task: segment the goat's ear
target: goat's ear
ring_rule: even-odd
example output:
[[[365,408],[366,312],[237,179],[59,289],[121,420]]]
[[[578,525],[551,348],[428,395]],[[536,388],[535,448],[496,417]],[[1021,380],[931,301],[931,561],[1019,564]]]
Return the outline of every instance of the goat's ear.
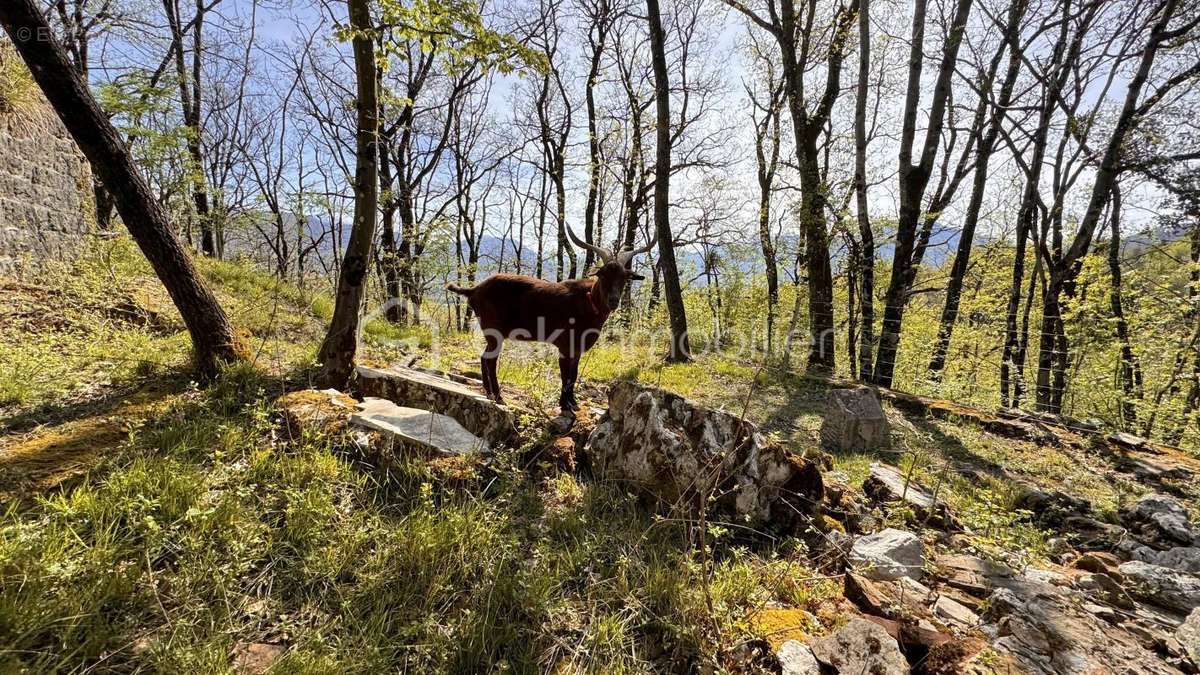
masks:
[[[633,280],[642,281],[646,278],[642,275],[634,273],[630,273],[628,276],[628,279]]]
[[[600,266],[593,266],[585,271],[584,277],[588,277],[597,276],[601,268]]]

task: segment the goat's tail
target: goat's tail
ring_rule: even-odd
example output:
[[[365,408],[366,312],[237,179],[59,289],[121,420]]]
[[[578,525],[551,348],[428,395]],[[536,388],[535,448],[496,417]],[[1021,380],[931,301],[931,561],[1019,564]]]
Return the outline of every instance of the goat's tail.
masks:
[[[448,283],[445,288],[449,291],[469,298],[476,289],[474,287],[466,288],[453,283]]]

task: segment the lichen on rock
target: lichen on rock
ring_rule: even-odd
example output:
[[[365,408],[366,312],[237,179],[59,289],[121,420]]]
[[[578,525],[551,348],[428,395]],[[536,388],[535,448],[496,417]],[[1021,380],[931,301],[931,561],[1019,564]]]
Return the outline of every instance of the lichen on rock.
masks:
[[[662,510],[695,514],[704,499],[753,524],[790,522],[800,515],[808,516],[818,513],[824,492],[820,470],[814,461],[799,455],[764,437],[753,424],[729,413],[694,405],[676,394],[630,382],[614,383],[609,392],[609,408],[588,440],[588,457],[599,475],[609,479],[623,481],[653,499]]]

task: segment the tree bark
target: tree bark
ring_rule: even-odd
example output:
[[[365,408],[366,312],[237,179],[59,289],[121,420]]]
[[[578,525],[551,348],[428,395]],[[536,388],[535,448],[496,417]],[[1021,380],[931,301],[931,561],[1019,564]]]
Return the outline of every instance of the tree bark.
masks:
[[[1131,346],[1128,321],[1125,317],[1120,249],[1120,221],[1122,205],[1122,199],[1119,185],[1114,185],[1110,207],[1110,238],[1107,256],[1111,279],[1110,306],[1116,325],[1116,331],[1120,347],[1119,379],[1122,393],[1121,406],[1121,427],[1129,431],[1136,429],[1137,419],[1137,407],[1135,401],[1141,398],[1139,394],[1141,375],[1140,367]]]
[[[859,297],[859,318],[861,322],[857,357],[859,378],[869,379],[872,369],[872,359],[874,347],[874,269],[875,247],[868,207],[866,171],[866,154],[868,143],[866,124],[866,112],[870,66],[870,0],[859,0],[859,66],[855,107],[855,187],[857,219],[859,231],[859,267],[858,271]]]
[[[317,358],[321,364],[317,380],[325,387],[344,387],[351,376],[360,334],[360,316],[367,288],[366,281],[374,243],[378,197],[378,101],[375,52],[370,33],[372,29],[369,0],[349,0],[349,19],[354,35],[352,41],[356,74],[357,98],[356,164],[354,221],[339,276],[333,317]]]
[[[1001,86],[997,102],[992,108],[987,129],[979,143],[972,189],[946,291],[946,296],[938,332],[929,366],[929,378],[940,383],[951,338],[959,312],[962,290],[974,243],[974,234],[979,221],[992,156],[1006,112],[1011,103],[1016,82],[1020,70],[1019,23],[1027,3],[1023,1],[1012,2],[1009,13],[1006,34],[1009,56],[1005,78]],[[995,56],[987,81],[979,95],[989,96],[1002,51]]]
[[[176,235],[165,213],[155,200],[147,182],[137,171],[123,142],[91,94],[86,83],[77,74],[34,0],[6,0],[0,7],[0,20],[42,91],[112,197],[123,221],[170,295],[190,334],[197,368],[204,378],[215,375],[221,363],[242,360],[246,353],[222,307],[199,275],[185,247]]]
[[[668,362],[686,362],[691,358],[685,309],[675,255],[674,240],[669,221],[669,187],[671,168],[671,136],[669,88],[668,74],[665,56],[665,40],[658,0],[647,0],[648,16],[655,87],[656,111],[656,154],[654,196],[654,217],[660,252],[659,266],[662,274],[664,296],[670,320],[671,341]]]
[[[922,201],[933,171],[933,163],[939,147],[958,52],[973,0],[958,0],[943,52],[930,106],[929,122],[919,160],[914,164],[913,153],[921,87],[927,0],[916,0],[913,19],[908,78],[899,155],[900,206],[891,277],[886,295],[881,333],[873,371],[873,381],[880,386],[891,387],[899,347],[904,313],[917,270],[913,255],[917,250],[917,233],[922,211]]]

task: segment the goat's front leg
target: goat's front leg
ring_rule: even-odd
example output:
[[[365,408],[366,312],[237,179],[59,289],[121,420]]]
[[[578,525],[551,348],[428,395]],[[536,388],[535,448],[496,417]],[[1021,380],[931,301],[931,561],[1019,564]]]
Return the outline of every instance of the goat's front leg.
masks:
[[[498,336],[487,335],[485,349],[481,357],[481,372],[486,395],[498,404],[503,404],[497,373],[497,367],[502,341]]]
[[[579,358],[574,356],[560,355],[559,362],[561,384],[560,405],[561,412],[573,411],[577,409],[578,405],[575,397],[574,390],[578,372]]]

